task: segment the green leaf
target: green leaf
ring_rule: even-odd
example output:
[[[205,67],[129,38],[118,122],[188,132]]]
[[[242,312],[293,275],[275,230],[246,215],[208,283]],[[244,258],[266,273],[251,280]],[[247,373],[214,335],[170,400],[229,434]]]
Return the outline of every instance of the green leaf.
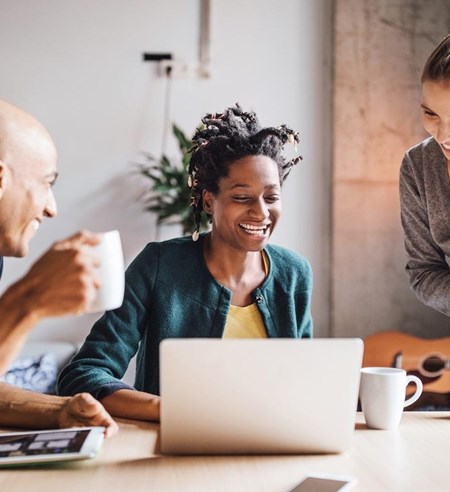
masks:
[[[172,127],[173,133],[178,142],[181,153],[184,154],[187,152],[192,145],[192,141],[186,137],[185,133],[175,124],[173,124]]]
[[[172,128],[174,136],[177,140],[181,155],[181,161],[171,161],[168,156],[163,155],[158,159],[148,152],[142,153],[148,163],[139,166],[138,171],[144,178],[149,180],[150,184],[141,197],[145,211],[156,214],[158,224],[162,223],[181,224],[185,233],[193,232],[194,222],[190,202],[190,190],[187,184],[188,175],[187,170],[191,156],[188,151],[192,146],[192,142],[178,126],[173,124]],[[202,216],[201,230],[207,230],[209,226],[207,217]]]

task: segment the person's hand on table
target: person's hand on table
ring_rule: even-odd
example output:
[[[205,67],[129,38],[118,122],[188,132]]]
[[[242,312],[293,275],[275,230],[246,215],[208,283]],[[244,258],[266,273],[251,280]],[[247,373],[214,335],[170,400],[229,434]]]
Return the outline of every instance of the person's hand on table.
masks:
[[[140,391],[125,388],[116,391],[100,400],[109,413],[115,417],[158,422],[160,421],[160,396]]]
[[[105,436],[110,437],[118,431],[118,426],[100,402],[99,402],[91,395],[87,393],[81,393],[74,396],[66,398],[66,401],[61,408],[57,419],[59,426],[63,428],[67,427],[86,426],[105,426]]]

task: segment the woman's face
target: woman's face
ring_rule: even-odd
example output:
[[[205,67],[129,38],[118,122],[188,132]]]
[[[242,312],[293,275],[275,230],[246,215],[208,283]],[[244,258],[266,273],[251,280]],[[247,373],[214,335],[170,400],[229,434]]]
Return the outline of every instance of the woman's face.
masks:
[[[232,248],[242,251],[259,251],[264,248],[277,223],[281,213],[281,189],[277,165],[272,159],[266,156],[257,155],[243,157],[230,165],[228,176],[221,178],[219,182],[219,190],[216,194],[206,191],[202,194],[205,211],[212,217],[212,237],[216,240],[222,241]]]
[[[422,119],[424,128],[437,142],[440,146],[443,153],[447,160],[450,161],[450,81],[426,81],[423,83],[422,111]]]

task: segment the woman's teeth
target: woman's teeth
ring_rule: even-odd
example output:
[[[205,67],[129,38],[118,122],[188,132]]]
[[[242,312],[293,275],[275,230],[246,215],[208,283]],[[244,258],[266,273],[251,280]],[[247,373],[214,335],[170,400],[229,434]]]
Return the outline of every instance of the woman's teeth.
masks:
[[[267,231],[268,225],[260,226],[251,225],[247,224],[239,224],[240,227],[244,229],[247,233],[255,235],[264,235],[266,231]]]

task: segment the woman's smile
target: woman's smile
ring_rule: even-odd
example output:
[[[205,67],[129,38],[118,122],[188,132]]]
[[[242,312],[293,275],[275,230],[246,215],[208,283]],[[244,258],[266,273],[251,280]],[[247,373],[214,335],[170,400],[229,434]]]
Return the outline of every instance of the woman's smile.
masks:
[[[251,235],[258,236],[265,236],[268,231],[269,231],[270,225],[271,224],[258,225],[260,226],[242,223],[239,223],[239,227],[241,228],[247,233]]]

